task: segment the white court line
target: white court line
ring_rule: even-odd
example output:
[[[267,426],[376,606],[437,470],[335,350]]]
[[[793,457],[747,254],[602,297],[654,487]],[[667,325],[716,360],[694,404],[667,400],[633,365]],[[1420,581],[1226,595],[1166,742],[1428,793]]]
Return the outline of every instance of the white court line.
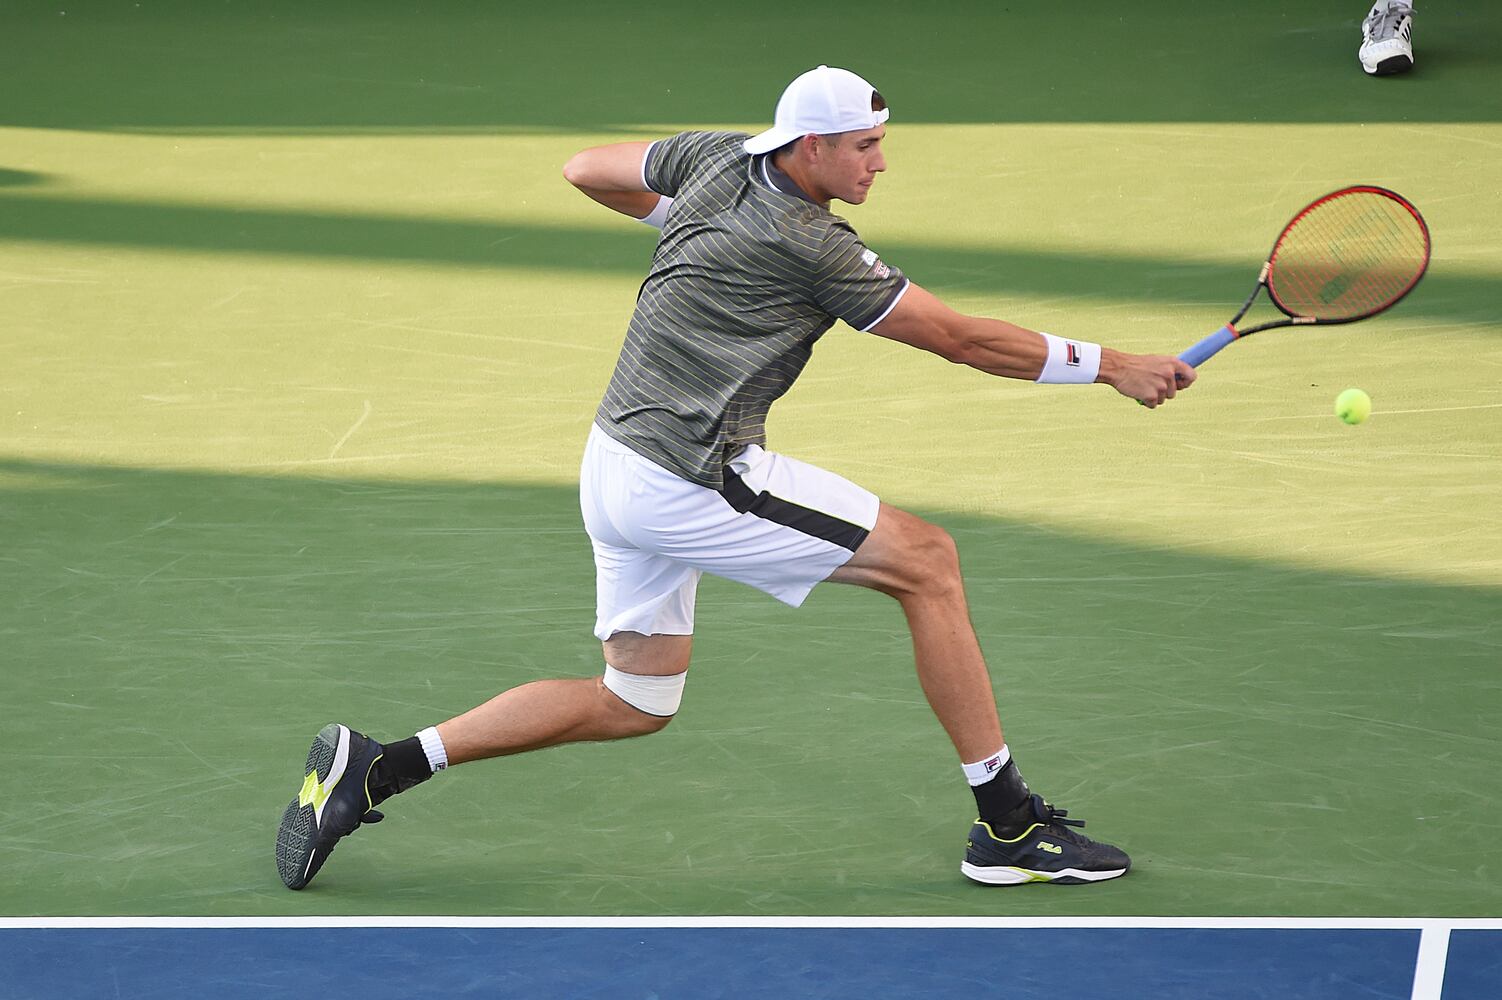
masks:
[[[675,917],[582,917],[418,916],[289,916],[80,917],[48,916],[44,917],[0,917],[0,931],[21,929],[300,928],[327,927],[376,928],[590,928],[695,928],[1004,929],[1291,929],[1336,930],[1421,930],[1421,940],[1430,937],[1447,942],[1451,930],[1502,930],[1502,918],[1435,918],[1163,917],[764,917],[733,916]]]
[[[1450,935],[1450,928],[1426,928],[1421,933],[1413,988],[1411,996],[1412,1000],[1441,1000]]]

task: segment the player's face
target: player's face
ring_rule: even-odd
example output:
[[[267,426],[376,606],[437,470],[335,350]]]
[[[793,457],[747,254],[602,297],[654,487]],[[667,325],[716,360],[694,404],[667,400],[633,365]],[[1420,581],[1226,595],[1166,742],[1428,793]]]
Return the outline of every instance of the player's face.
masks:
[[[821,171],[820,184],[831,197],[852,204],[860,204],[865,201],[878,174],[887,168],[881,144],[886,134],[885,124],[871,129],[842,133],[837,143],[824,143],[821,149]]]

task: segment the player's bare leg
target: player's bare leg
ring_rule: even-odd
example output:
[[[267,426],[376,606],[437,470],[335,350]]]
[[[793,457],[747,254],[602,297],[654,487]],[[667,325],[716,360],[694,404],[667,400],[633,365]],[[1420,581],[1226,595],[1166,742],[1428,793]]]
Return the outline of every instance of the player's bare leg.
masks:
[[[534,681],[503,692],[485,703],[436,727],[445,747],[449,765],[534,750],[571,742],[612,740],[648,734],[664,728],[672,718],[648,714],[625,703],[598,678]],[[670,676],[686,672],[691,655],[692,635],[644,635],[623,631],[604,642],[605,661],[619,671],[643,676]]]
[[[1017,884],[1039,881],[1070,883],[1106,880],[1125,874],[1131,863],[1121,850],[1091,840],[1068,828],[1083,825],[1030,792],[1004,742],[989,675],[970,617],[955,543],[945,530],[888,504],[881,504],[876,525],[850,561],[830,576],[831,581],[853,584],[886,593],[900,602],[912,633],[917,672],[924,693],[959,754],[976,798],[979,818],[973,826],[962,872],[973,880],[988,884]]]
[[[945,530],[888,504],[881,505],[876,526],[851,559],[829,578],[833,581],[858,585],[883,592],[900,601],[912,634],[917,671],[924,693],[963,761],[978,761],[1004,744],[990,676],[970,618],[955,543]]]
[[[627,694],[644,693],[643,705],[652,710],[665,700],[671,705],[659,714],[630,705],[598,678],[531,682],[504,692],[472,710],[406,740],[384,745],[344,725],[330,724],[318,732],[309,751],[302,786],[283,814],[276,841],[276,862],[284,885],[302,890],[318,872],[338,841],[363,825],[384,818],[374,806],[451,765],[572,742],[620,739],[659,731],[670,722],[691,654],[691,636],[618,633],[604,644],[606,661],[633,686]]]

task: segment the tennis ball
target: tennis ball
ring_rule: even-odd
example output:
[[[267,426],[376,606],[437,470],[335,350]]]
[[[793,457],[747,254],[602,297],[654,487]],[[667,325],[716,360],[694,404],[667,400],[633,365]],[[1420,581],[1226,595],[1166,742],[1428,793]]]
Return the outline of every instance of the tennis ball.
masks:
[[[1347,424],[1356,425],[1365,421],[1370,416],[1372,405],[1371,400],[1367,393],[1358,388],[1348,388],[1340,393],[1335,400],[1334,411],[1337,417]]]

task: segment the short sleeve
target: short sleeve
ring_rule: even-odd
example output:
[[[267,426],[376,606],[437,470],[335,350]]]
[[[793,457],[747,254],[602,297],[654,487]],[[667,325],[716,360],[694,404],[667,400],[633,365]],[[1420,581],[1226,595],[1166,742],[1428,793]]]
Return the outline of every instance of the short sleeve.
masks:
[[[863,244],[852,230],[842,224],[833,227],[823,246],[814,277],[814,296],[820,308],[858,330],[866,331],[886,316],[907,288],[908,280],[898,268],[888,264]]]
[[[691,132],[680,133],[652,143],[646,152],[643,164],[643,179],[650,190],[669,197],[677,197],[680,188],[700,164],[726,149],[737,148],[745,138],[744,134],[725,132]]]

